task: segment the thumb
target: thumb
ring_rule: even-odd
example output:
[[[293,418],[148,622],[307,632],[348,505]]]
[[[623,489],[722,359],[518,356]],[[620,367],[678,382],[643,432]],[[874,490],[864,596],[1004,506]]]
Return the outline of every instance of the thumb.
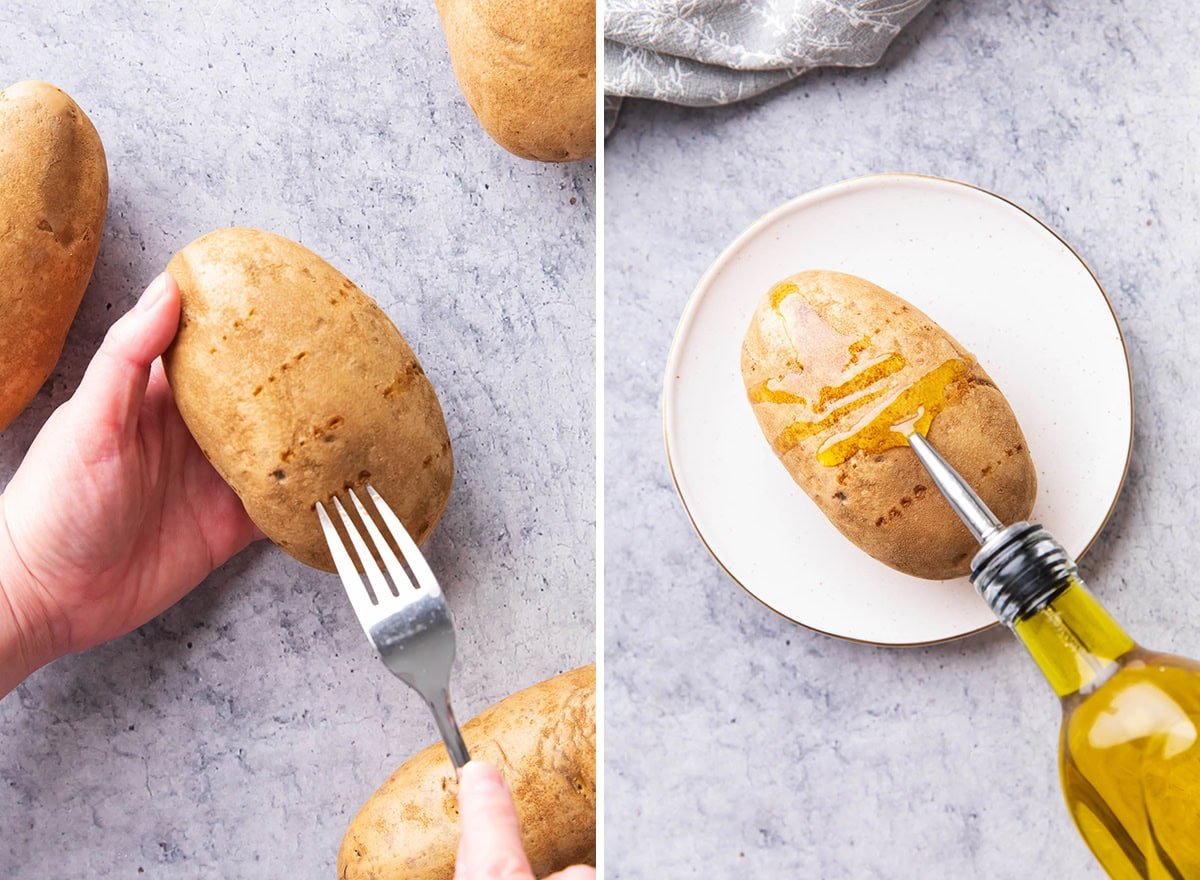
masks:
[[[88,368],[72,401],[76,406],[76,413],[87,424],[108,429],[119,442],[128,442],[136,429],[138,416],[145,394],[152,364],[169,346],[177,331],[180,317],[180,295],[174,279],[165,272],[152,282],[133,309],[120,318],[110,329]]]
[[[486,763],[471,761],[461,769],[458,798],[461,821],[461,835],[456,864],[455,880],[533,880],[533,874],[523,847],[519,822],[510,792],[496,768]]]

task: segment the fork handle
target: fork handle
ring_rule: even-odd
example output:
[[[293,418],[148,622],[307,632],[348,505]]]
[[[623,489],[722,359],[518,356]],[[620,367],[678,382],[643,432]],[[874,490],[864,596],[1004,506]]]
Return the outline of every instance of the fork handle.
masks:
[[[455,718],[451,704],[448,691],[442,691],[435,698],[428,701],[428,703],[451,760],[456,769],[461,769],[470,759],[467,748]]]

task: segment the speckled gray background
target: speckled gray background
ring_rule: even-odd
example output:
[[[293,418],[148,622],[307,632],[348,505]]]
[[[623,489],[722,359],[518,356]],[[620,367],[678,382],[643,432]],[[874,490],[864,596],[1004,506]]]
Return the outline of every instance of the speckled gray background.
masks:
[[[297,239],[334,262],[383,304],[419,355],[443,401],[459,467],[449,510],[426,550],[454,604],[461,635],[455,703],[465,718],[517,689],[592,659],[594,652],[594,165],[543,166],[509,156],[482,132],[457,89],[432,1],[315,3],[298,15],[294,3],[7,3],[0,6],[0,87],[24,78],[47,78],[69,91],[93,118],[108,151],[112,200],[97,270],[57,372],[34,406],[0,438],[0,484],[7,480],[48,412],[71,393],[103,332],[183,244],[214,227],[257,225]],[[436,737],[424,707],[374,659],[335,578],[308,569],[262,544],[238,556],[163,618],[105,647],[53,663],[0,703],[0,877],[333,877],[336,850],[347,821],[389,772]]]
[[[607,858],[612,878],[710,877],[915,878],[1100,878],[1062,805],[1056,771],[1057,702],[1015,640],[1001,630],[936,649],[884,650],[839,642],[793,626],[756,603],[721,572],[691,530],[671,484],[662,449],[659,403],[663,365],[678,316],[706,265],[751,221],[783,201],[824,184],[872,172],[907,170],[963,178],[1003,194],[1037,212],[1084,254],[1109,292],[1129,342],[1138,411],[1130,479],[1109,528],[1082,568],[1101,596],[1144,644],[1200,656],[1200,591],[1195,587],[1200,503],[1193,467],[1200,450],[1197,337],[1200,326],[1200,194],[1195,173],[1200,140],[1200,69],[1194,59],[1200,24],[1188,0],[1152,4],[934,0],[871,71],[818,73],[745,105],[701,111],[629,101],[606,151],[606,450]]]

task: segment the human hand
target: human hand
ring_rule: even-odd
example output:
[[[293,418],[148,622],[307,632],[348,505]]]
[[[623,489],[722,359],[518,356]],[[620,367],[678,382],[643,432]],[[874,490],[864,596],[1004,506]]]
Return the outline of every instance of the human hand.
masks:
[[[523,847],[519,822],[509,789],[495,767],[478,761],[471,761],[462,768],[459,780],[458,803],[462,830],[456,861],[455,880],[536,880]],[[544,880],[595,880],[595,868],[577,865],[551,875]]]
[[[135,629],[179,600],[211,571],[261,535],[246,514],[239,499],[204,457],[179,415],[159,359],[174,337],[179,323],[180,297],[174,280],[163,274],[151,284],[135,307],[111,327],[73,397],[51,415],[0,498],[0,698],[32,671],[61,655],[88,648]]]

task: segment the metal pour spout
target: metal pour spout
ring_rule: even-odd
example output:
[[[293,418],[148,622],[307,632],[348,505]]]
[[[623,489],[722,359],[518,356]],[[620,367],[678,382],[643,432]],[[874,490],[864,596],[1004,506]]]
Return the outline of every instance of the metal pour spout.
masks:
[[[970,578],[981,595],[1003,623],[1011,627],[1014,621],[1041,608],[1078,576],[1074,562],[1059,542],[1039,525],[1022,522],[1004,526],[962,477],[923,436],[914,431],[907,434],[909,444],[939,490],[982,547],[973,559]]]
[[[922,435],[914,432],[908,436],[909,444],[946,500],[981,545],[1002,529],[1003,525],[964,479]]]

